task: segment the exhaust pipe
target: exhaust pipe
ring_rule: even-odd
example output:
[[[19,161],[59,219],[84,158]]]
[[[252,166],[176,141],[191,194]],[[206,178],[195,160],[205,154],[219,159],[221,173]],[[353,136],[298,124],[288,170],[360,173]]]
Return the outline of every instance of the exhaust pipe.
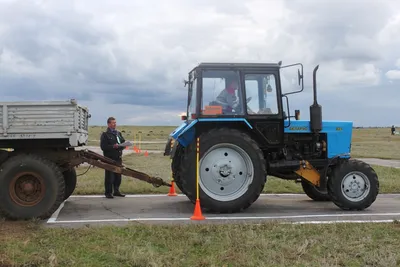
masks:
[[[313,89],[314,99],[313,103],[310,107],[310,126],[311,130],[313,133],[317,133],[321,131],[322,129],[322,106],[318,104],[317,99],[317,94],[316,77],[316,73],[319,67],[319,65],[318,65],[314,68],[313,73]]]

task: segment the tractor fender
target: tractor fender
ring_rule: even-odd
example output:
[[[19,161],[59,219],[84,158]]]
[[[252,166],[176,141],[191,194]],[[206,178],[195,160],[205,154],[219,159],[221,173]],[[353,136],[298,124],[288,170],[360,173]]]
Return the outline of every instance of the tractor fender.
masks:
[[[199,123],[205,122],[212,123],[237,122],[241,122],[245,124],[249,129],[253,129],[253,126],[249,123],[247,119],[243,118],[199,118],[183,125],[182,125],[175,131],[171,134],[171,137],[177,141],[184,147],[186,147],[194,141],[196,135],[194,126]]]

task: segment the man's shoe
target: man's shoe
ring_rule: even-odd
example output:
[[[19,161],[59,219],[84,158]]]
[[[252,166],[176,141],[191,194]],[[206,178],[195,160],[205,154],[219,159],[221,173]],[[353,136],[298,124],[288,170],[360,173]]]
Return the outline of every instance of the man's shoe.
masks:
[[[110,194],[106,194],[105,197],[110,199],[115,198]]]
[[[112,195],[120,197],[125,197],[125,195],[120,193],[121,192],[117,192]]]

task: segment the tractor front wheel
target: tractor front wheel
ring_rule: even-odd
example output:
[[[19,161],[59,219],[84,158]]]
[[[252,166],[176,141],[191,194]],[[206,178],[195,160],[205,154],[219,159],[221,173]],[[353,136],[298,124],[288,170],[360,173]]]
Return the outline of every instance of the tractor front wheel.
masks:
[[[328,191],[334,204],[344,210],[363,210],[369,207],[376,199],[379,192],[379,183],[377,175],[373,168],[366,163],[355,159],[350,159],[350,160],[338,163],[338,165],[334,167],[328,181]]]
[[[247,208],[258,199],[263,189],[266,182],[266,174],[265,161],[263,155],[256,142],[246,134],[237,130],[224,128],[220,129],[214,129],[200,136],[199,171],[199,188],[201,207],[208,211],[219,213],[231,213],[238,212]],[[181,170],[182,184],[184,192],[193,203],[196,198],[196,142],[193,142],[189,147],[185,148],[185,153],[182,161]]]

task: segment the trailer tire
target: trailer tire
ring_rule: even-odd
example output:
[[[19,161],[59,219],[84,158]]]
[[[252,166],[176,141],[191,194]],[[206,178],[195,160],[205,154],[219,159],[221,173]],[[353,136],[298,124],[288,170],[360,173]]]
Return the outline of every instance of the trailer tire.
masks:
[[[63,172],[63,174],[65,185],[65,189],[64,200],[68,199],[72,194],[74,191],[76,187],[77,181],[77,176],[75,168],[72,168],[68,170]]]
[[[330,201],[331,199],[329,194],[326,190],[326,192],[322,192],[316,188],[316,187],[306,180],[302,179],[301,182],[304,193],[310,198],[315,201]]]
[[[10,158],[2,164],[0,175],[0,212],[7,218],[13,220],[22,220],[36,218],[45,219],[51,216],[57,209],[64,200],[65,192],[65,184],[63,175],[59,168],[56,164],[49,160],[33,154],[20,154]],[[29,202],[20,198],[27,195],[28,192],[34,195],[33,199]]]
[[[251,139],[249,135],[236,129],[221,128],[219,129],[213,129],[205,133],[200,136],[199,169],[199,191],[201,207],[210,212],[219,213],[232,213],[239,212],[248,208],[258,199],[264,187],[267,178],[265,160],[262,152],[255,141]],[[181,166],[182,185],[185,193],[192,202],[196,202],[196,140],[184,149],[184,155]],[[210,156],[213,158],[206,158],[210,149],[219,149],[218,155]],[[239,182],[243,181],[233,192],[225,194],[236,181]],[[224,166],[226,162],[228,170],[230,168],[229,174],[224,173]],[[206,179],[204,173],[213,173]],[[207,166],[201,166],[204,159]],[[225,178],[217,178],[217,173]],[[214,159],[218,164],[211,163]],[[253,174],[248,178],[247,173]],[[201,175],[203,168],[205,172]],[[221,145],[222,149],[217,147]]]
[[[332,172],[328,180],[328,191],[334,204],[344,210],[363,210],[369,207],[376,199],[379,192],[379,183],[377,175],[374,169],[368,164],[359,160],[349,159],[338,163],[332,170]]]

